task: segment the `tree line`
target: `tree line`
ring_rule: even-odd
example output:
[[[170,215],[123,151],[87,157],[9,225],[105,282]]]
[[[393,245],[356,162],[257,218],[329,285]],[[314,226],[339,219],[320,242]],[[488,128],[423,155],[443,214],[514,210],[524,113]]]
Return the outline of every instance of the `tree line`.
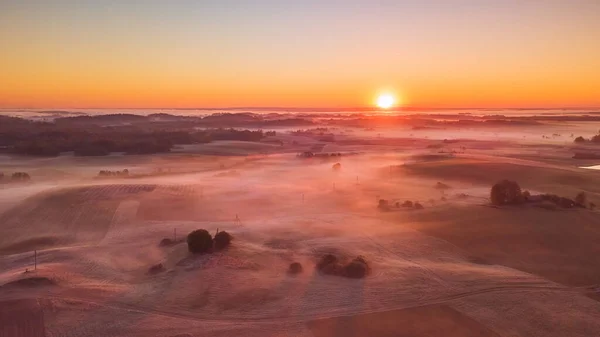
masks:
[[[0,148],[7,152],[23,155],[38,156],[57,156],[63,152],[72,152],[77,156],[105,156],[114,152],[119,152],[127,154],[149,154],[169,152],[176,144],[193,144],[206,143],[216,140],[260,141],[266,135],[260,130],[256,131],[232,129],[212,129],[198,130],[192,127],[183,128],[178,124],[174,126],[167,123],[161,123],[147,124],[142,127],[130,124],[114,126],[100,126],[93,124],[77,124],[37,122],[12,117],[0,116]]]

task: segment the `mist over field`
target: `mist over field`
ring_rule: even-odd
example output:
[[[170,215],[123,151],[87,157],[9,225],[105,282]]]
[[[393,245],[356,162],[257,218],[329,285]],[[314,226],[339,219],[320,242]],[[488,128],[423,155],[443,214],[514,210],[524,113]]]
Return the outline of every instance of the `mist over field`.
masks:
[[[0,159],[0,172],[4,173],[0,187],[0,294],[3,331],[23,331],[20,336],[92,336],[202,336],[206,335],[385,336],[470,336],[592,336],[600,331],[597,285],[600,281],[598,255],[600,186],[597,171],[578,168],[598,164],[596,159],[576,159],[579,152],[590,158],[599,153],[594,138],[598,124],[591,120],[575,121],[568,115],[545,118],[449,117],[443,123],[428,116],[379,119],[344,117],[335,120],[305,119],[290,125],[287,116],[267,120],[235,114],[197,120],[165,115],[162,121],[132,118],[125,115],[60,120],[46,125],[8,118],[2,140],[9,145]],[[200,228],[212,235],[225,231],[234,238],[228,247],[193,255],[185,236]],[[517,205],[496,205],[490,194],[492,185],[505,179],[516,181],[529,196]],[[22,132],[40,133],[31,139],[47,138],[45,142],[25,145],[19,138]],[[166,150],[142,141],[148,134],[169,141]],[[121,131],[136,134],[137,143],[116,137]],[[323,268],[324,256],[334,256],[340,264]],[[262,128],[260,123],[283,123],[285,127]],[[586,196],[583,205],[575,196],[582,191]],[[244,120],[255,133],[244,132]],[[181,138],[177,132],[187,132],[191,138]],[[37,151],[36,157],[18,151]]]
[[[0,0],[0,337],[599,337],[600,329],[600,0],[413,0],[391,1],[351,0],[53,1]]]

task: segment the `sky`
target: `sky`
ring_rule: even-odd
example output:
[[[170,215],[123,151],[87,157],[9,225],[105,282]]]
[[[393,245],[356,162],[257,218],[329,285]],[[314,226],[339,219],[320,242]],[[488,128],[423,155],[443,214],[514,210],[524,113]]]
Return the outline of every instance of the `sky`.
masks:
[[[234,0],[110,1],[0,0],[0,108],[173,108],[252,107],[370,107],[380,93],[392,93],[403,107],[455,108],[459,107],[524,108],[600,107],[600,1],[594,0],[438,0],[379,1],[375,0]]]

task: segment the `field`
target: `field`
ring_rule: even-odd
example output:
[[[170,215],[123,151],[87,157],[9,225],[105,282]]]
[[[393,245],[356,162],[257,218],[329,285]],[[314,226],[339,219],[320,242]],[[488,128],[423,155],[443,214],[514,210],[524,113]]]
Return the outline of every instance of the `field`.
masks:
[[[600,211],[587,208],[548,209],[527,205],[494,207],[490,203],[490,186],[502,179],[511,179],[533,193],[551,193],[572,198],[583,190],[590,201],[600,205],[600,171],[581,169],[582,163],[571,158],[571,140],[541,138],[554,128],[543,126],[512,130],[503,137],[493,136],[502,130],[486,130],[479,140],[474,130],[447,130],[435,140],[433,131],[377,130],[378,136],[362,129],[338,129],[335,143],[281,133],[282,146],[231,141],[178,148],[173,154],[84,158],[63,156],[43,161],[45,174],[33,175],[31,183],[0,185],[0,320],[2,336],[468,336],[599,336],[600,328]],[[231,247],[213,254],[191,255],[182,238],[198,228],[229,231],[234,237]],[[315,267],[320,257],[329,252],[345,260],[362,255],[372,270],[364,279],[353,279],[322,274]],[[19,157],[0,160],[0,169],[34,171],[41,160]],[[98,170],[129,168],[133,177],[97,179]],[[341,152],[341,157],[298,158],[295,151],[318,149],[324,152]],[[291,262],[301,262],[304,272],[291,276],[287,270]],[[424,210],[394,206],[407,200],[420,202]],[[392,206],[387,211],[377,208],[379,199],[387,199]],[[149,273],[149,268],[161,262],[163,272]],[[163,247],[159,243],[167,237],[176,243]],[[560,125],[566,135],[578,128]],[[331,169],[339,161],[341,170]]]

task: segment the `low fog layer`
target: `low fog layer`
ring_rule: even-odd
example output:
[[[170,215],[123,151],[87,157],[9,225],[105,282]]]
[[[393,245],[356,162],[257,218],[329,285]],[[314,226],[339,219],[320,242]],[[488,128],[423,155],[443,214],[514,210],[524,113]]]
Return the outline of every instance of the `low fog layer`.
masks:
[[[593,136],[590,124],[553,125],[505,128],[448,126],[437,130],[413,128],[324,126],[319,130],[282,130],[250,140],[227,139],[173,146],[169,153],[80,157],[69,153],[48,157],[23,157],[8,153],[0,159],[0,171],[5,173],[0,189],[0,305],[2,326],[33,326],[37,334],[83,336],[169,336],[240,335],[249,336],[290,335],[297,336],[398,335],[397,322],[404,322],[400,336],[432,336],[444,331],[456,331],[456,336],[588,336],[600,334],[600,305],[596,286],[600,281],[600,263],[591,257],[600,253],[596,243],[600,236],[598,211],[587,205],[600,203],[600,185],[597,171],[577,168],[597,162],[572,158],[577,151],[596,152],[594,143],[576,144],[571,134]],[[533,195],[552,194],[573,198],[582,191],[587,195],[585,207],[551,209],[546,203],[499,206],[490,203],[490,187],[502,179],[516,181]],[[212,235],[224,230],[234,236],[230,246],[207,254],[190,254],[185,236],[196,229],[205,229]],[[318,268],[321,259],[329,253],[345,264],[360,256],[368,266],[368,272],[362,279],[329,274]],[[14,172],[26,172],[29,178],[10,178]],[[302,270],[290,273],[290,264],[299,262]]]

